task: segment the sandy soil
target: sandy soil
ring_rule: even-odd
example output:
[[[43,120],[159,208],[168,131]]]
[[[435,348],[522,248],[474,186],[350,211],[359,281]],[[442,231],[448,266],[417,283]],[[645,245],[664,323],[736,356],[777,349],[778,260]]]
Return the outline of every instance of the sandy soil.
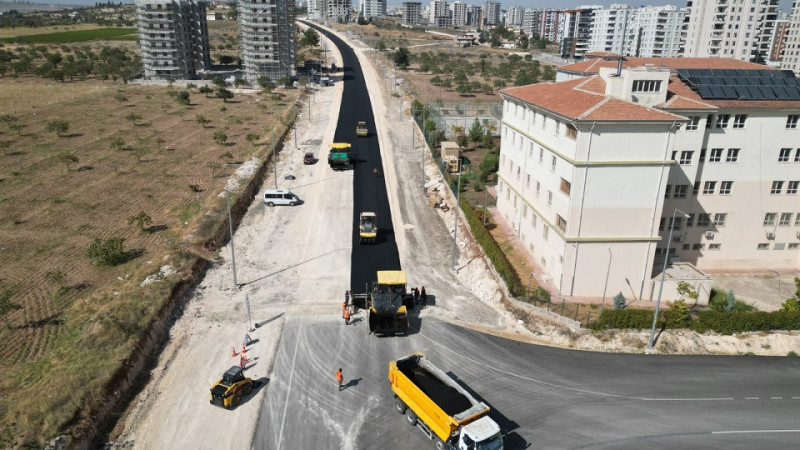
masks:
[[[303,110],[297,127],[299,151],[290,140],[278,161],[279,186],[293,189],[306,203],[298,208],[267,208],[256,198],[235,235],[237,280],[245,285],[238,292],[231,289],[230,245],[222,249],[220,262],[209,271],[171,331],[171,338],[143,392],[133,403],[114,448],[154,448],[249,448],[258,409],[266,390],[262,388],[235,411],[207,408],[207,389],[226,368],[240,359],[231,355],[232,349],[239,350],[248,327],[244,301],[249,295],[253,321],[263,324],[249,335],[259,341],[246,353],[252,362],[248,375],[268,382],[285,315],[300,314],[321,317],[338,317],[342,291],[349,277],[350,240],[336,241],[337,237],[348,236],[352,208],[351,173],[330,173],[323,161],[311,166],[301,166],[302,153],[311,150],[320,158],[325,143],[331,141],[336,124],[328,118],[337,117],[341,89],[341,85],[316,91],[311,121]],[[401,261],[411,285],[426,286],[435,306],[422,310],[422,317],[434,317],[523,341],[580,349],[616,352],[644,352],[648,336],[647,332],[609,332],[597,335],[553,324],[545,319],[522,323],[502,304],[508,294],[470,236],[462,216],[458,226],[458,256],[451,272],[455,203],[430,157],[425,160],[425,193],[422,189],[421,139],[417,133],[412,146],[411,121],[407,113],[410,99],[379,95],[383,82],[370,61],[370,50],[355,42],[370,89],[378,136],[384,153],[384,170]],[[669,331],[660,336],[655,351],[674,353],[786,355],[790,350],[800,351],[798,333],[752,334],[744,336],[703,336],[687,331]],[[436,191],[451,208],[447,211],[430,207],[428,199]],[[545,313],[530,305],[516,304],[543,318]],[[297,179],[285,182],[281,176],[292,173]],[[271,186],[274,180],[270,172],[264,185]],[[327,227],[311,227],[323,221]]]

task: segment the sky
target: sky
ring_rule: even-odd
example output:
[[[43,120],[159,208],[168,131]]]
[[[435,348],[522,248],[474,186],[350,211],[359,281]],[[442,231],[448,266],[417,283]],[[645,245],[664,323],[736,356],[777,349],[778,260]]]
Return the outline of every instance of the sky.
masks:
[[[565,8],[576,7],[580,5],[600,5],[607,7],[611,4],[621,3],[631,6],[658,6],[671,4],[680,7],[685,7],[687,1],[661,1],[657,0],[651,1],[627,1],[622,0],[610,1],[591,1],[569,0],[499,0],[504,10],[512,6],[522,6],[526,8]],[[32,3],[55,4],[86,5],[94,5],[97,0],[31,0]],[[788,13],[791,8],[792,0],[780,0],[780,9]],[[387,0],[388,5],[393,6],[400,6],[404,0]],[[468,4],[481,5],[484,1],[482,0],[461,0]],[[427,4],[430,0],[414,0]],[[122,0],[123,3],[132,3],[132,0]],[[351,0],[354,4],[359,0]],[[111,0],[118,3],[121,0]]]

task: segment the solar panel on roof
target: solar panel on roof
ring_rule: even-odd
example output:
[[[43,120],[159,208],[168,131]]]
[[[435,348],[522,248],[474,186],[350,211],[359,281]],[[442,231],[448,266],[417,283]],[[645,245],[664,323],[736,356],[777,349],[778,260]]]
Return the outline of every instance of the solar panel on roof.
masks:
[[[738,70],[732,69],[724,69],[723,71],[723,75],[727,77],[735,77],[739,75]]]
[[[772,87],[773,86],[760,86],[759,89],[761,90],[764,99],[777,99],[777,96]]]
[[[797,87],[790,86],[786,86],[787,95],[790,100],[800,100],[800,89],[799,91]]]
[[[760,90],[758,86],[747,86],[746,88],[750,95],[750,98],[755,99],[763,99],[763,95]]]
[[[784,70],[779,71],[782,72],[785,78],[795,78],[794,72],[792,70],[788,70],[784,69]]]
[[[722,89],[724,94],[724,98],[727,99],[737,99],[738,97],[736,90],[733,86],[722,86]]]
[[[707,69],[699,69],[700,72],[700,76],[704,76],[708,77],[709,76],[713,76],[713,70]]]
[[[740,86],[743,85],[749,85],[748,78],[738,76],[734,78],[735,84]]]
[[[739,99],[748,100],[753,98],[750,92],[749,87],[750,86],[738,86],[734,89],[736,89],[738,96]]]
[[[709,87],[705,85],[700,85],[697,87],[697,91],[701,98],[705,99],[709,99],[713,98],[712,95],[711,91]]]
[[[711,90],[714,99],[723,99],[725,98],[725,94],[721,86],[717,85],[710,85],[709,87]]]

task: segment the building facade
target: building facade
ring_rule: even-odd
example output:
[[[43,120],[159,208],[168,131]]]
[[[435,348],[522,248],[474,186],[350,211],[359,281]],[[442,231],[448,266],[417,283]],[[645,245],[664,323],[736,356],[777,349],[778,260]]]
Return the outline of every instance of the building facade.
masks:
[[[686,11],[669,5],[660,7],[649,6],[636,9],[632,15],[627,30],[627,35],[623,49],[623,55],[637,57],[676,57],[680,56],[682,41],[682,29]]]
[[[607,9],[596,9],[592,11],[592,22],[589,41],[588,42],[588,51],[608,51],[618,53],[622,53],[624,50],[625,42],[628,37],[628,28],[632,14],[635,10],[625,5],[615,4]]]
[[[452,26],[457,28],[461,28],[467,26],[468,22],[467,5],[463,2],[457,0],[448,6],[451,12],[452,22]]]
[[[336,23],[350,23],[352,10],[351,0],[325,0],[325,16],[323,20]]]
[[[386,16],[386,0],[359,0],[359,16],[367,20],[374,18],[378,18]]]
[[[566,81],[505,89],[501,93],[503,108],[497,208],[545,274],[540,282],[551,283],[561,296],[600,297],[607,280],[609,293],[624,292],[640,299],[654,299],[654,279],[666,254],[666,236],[673,231],[669,260],[686,261],[706,271],[795,270],[800,266],[800,140],[800,90],[778,99],[757,98],[743,85],[724,91],[728,98],[715,98],[721,94],[680,66],[720,73],[719,78],[758,71],[763,80],[778,80],[782,73],[771,74],[767,67],[729,59],[709,58],[699,61],[670,57],[660,66],[596,68],[595,74]],[[795,79],[763,82],[786,86]],[[768,88],[779,94],[783,88]]]
[[[284,77],[290,76],[294,68],[295,43],[294,26],[294,0],[238,0],[238,17],[240,36],[240,50],[245,79],[254,85],[260,77],[265,76],[274,81]]]
[[[402,7],[402,24],[405,26],[417,26],[421,24],[421,18],[422,6],[421,2],[403,2]]]
[[[687,16],[683,32],[685,42],[682,57],[713,57],[734,58],[739,60],[763,63],[767,60],[772,35],[778,10],[778,0],[742,0],[738,1],[722,0],[694,0],[687,3]]]
[[[524,19],[524,15],[525,9],[521,6],[513,6],[508,10],[507,15],[507,20],[505,24],[508,27],[521,28],[523,24]]]
[[[771,66],[778,67],[781,65],[787,37],[790,25],[788,17],[782,17],[775,21],[775,27],[772,38],[770,42],[770,50],[767,64]]]
[[[135,5],[140,47],[145,78],[173,80],[184,79],[195,79],[201,77],[201,72],[209,69],[211,65],[209,51],[208,34],[205,9],[205,3],[191,0],[136,0]]]
[[[793,8],[789,19],[789,23],[785,38],[784,50],[782,55],[781,66],[782,69],[791,70],[796,74],[800,74],[800,7]]]
[[[501,4],[498,2],[489,1],[484,3],[481,9],[483,15],[482,20],[481,26],[485,26],[490,27],[502,24],[501,23]]]
[[[589,46],[592,35],[594,11],[602,7],[597,6],[593,6],[584,8],[571,10],[566,10],[561,12],[562,19],[559,23],[559,30],[557,31],[558,41],[560,45],[560,53],[563,58],[573,58],[577,59],[582,58],[587,51],[589,51]]]

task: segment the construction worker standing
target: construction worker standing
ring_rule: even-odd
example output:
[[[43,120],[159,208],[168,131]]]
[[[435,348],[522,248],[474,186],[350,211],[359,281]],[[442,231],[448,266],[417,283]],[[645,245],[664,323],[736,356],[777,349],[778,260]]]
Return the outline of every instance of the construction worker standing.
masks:
[[[336,377],[338,384],[339,391],[341,391],[342,387],[343,377],[342,370],[340,367],[336,372]]]
[[[345,320],[345,324],[348,325],[349,325],[350,315],[349,309],[345,309],[343,315]]]

